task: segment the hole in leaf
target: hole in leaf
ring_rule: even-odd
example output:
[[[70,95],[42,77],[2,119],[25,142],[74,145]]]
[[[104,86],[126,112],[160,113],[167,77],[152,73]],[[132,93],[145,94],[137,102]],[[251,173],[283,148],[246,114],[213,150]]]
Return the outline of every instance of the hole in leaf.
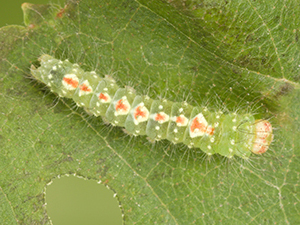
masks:
[[[89,224],[90,225],[106,224],[108,225],[113,224],[115,225],[122,224],[122,214],[119,205],[118,199],[113,197],[115,193],[104,185],[100,184],[93,180],[86,180],[71,176],[69,177],[65,176],[58,179],[54,179],[51,185],[47,186],[46,193],[47,212],[54,225],[70,224],[75,225]]]

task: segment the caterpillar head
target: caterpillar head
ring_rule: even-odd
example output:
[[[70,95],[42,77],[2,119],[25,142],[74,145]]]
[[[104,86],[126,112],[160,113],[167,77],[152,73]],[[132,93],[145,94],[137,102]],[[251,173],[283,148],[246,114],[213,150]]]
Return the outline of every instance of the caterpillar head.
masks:
[[[253,145],[251,151],[256,154],[261,154],[265,153],[268,149],[273,139],[272,126],[270,122],[266,120],[256,120],[255,123],[255,135]]]
[[[223,128],[222,135],[229,133],[226,138],[220,139],[225,141],[222,141],[221,145],[222,145],[232,149],[234,154],[242,158],[247,159],[250,157],[251,153],[257,154],[261,154],[265,153],[268,149],[273,139],[272,128],[271,123],[266,120],[257,120],[250,114],[239,115],[233,114],[227,114],[224,119],[223,126],[225,125],[225,129]],[[230,127],[232,127],[233,132],[231,130]],[[236,126],[235,124],[240,124]]]

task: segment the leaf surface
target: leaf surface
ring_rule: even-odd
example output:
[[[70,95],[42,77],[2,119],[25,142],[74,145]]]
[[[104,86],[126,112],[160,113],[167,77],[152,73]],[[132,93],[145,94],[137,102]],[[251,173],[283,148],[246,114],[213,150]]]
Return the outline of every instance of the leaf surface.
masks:
[[[28,224],[50,223],[46,210],[43,190],[46,184],[59,174],[75,174],[104,182],[116,192],[121,203],[125,224],[261,224],[295,224],[299,217],[299,109],[299,81],[300,73],[299,43],[300,5],[291,0],[274,2],[270,1],[151,1],[84,0],[69,2],[62,6],[54,5],[41,6],[24,3],[23,8],[26,27],[16,26],[3,27],[0,31],[1,51],[0,71],[1,81],[0,97],[1,101],[0,128],[1,151],[0,158],[0,186],[1,224],[23,223]],[[166,98],[172,101],[187,101],[193,105],[206,105],[212,110],[223,110],[255,113],[258,118],[269,118],[275,129],[275,138],[270,150],[262,156],[252,155],[248,162],[237,158],[228,160],[216,155],[209,159],[198,149],[189,150],[181,145],[175,146],[164,140],[153,145],[143,137],[130,137],[119,128],[105,125],[101,119],[90,116],[82,109],[76,107],[70,99],[59,99],[42,85],[31,78],[29,68],[43,52],[61,59],[67,59],[82,66],[87,71],[95,70],[100,76],[111,75],[120,86],[130,85],[140,94],[148,94],[152,99]]]

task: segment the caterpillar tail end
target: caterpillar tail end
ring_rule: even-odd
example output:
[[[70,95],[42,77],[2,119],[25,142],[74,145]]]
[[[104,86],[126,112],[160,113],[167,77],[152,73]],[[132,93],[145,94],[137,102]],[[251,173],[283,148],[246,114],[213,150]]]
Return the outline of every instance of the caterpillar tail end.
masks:
[[[37,69],[34,65],[31,65],[31,66],[30,70],[32,75],[36,78],[37,76],[36,77]]]
[[[39,60],[42,64],[47,61],[53,59],[53,57],[49,55],[45,54],[41,55],[38,59],[38,62]],[[40,70],[41,69],[37,68],[33,65],[32,64],[30,70],[32,75],[37,78],[38,78],[37,74]]]
[[[36,67],[33,65],[32,64],[30,69],[31,71],[36,70]]]
[[[256,120],[255,123],[255,136],[253,145],[252,150],[253,153],[257,154],[261,154],[265,153],[268,149],[273,139],[273,137],[272,126],[270,122],[266,120]]]
[[[53,57],[47,54],[44,54],[42,55],[37,59],[41,62],[45,62],[49,60],[53,59]]]

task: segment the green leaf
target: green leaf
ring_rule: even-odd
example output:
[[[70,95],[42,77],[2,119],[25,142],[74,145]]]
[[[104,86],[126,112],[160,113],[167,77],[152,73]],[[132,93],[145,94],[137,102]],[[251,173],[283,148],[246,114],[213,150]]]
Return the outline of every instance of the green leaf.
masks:
[[[42,224],[50,222],[46,213],[43,189],[52,178],[60,174],[73,173],[92,179],[104,181],[115,190],[122,205],[126,224],[215,224],[297,224],[300,215],[299,188],[300,161],[299,156],[299,84],[300,72],[299,43],[300,5],[293,0],[275,1],[151,1],[84,0],[67,2],[64,6],[52,5],[42,6],[23,4],[23,8],[26,27],[16,26],[3,27],[0,31],[1,49],[0,72],[1,76],[0,91],[1,106],[0,123],[0,186],[1,224],[12,224],[16,221],[23,224]],[[164,140],[153,145],[143,137],[129,137],[120,128],[107,126],[101,119],[87,115],[83,109],[76,108],[71,100],[60,99],[30,77],[29,67],[37,62],[37,58],[44,53],[79,64],[87,71],[94,70],[101,76],[108,74],[114,77],[120,86],[131,85],[139,94],[147,94],[154,99],[165,97],[173,102],[186,100],[193,105],[207,105],[213,110],[219,109],[232,111],[256,113],[256,118],[269,118],[275,129],[275,138],[270,150],[262,156],[252,155],[249,161],[236,158],[229,160],[216,155],[209,159],[198,149],[188,149],[181,145],[175,146]]]

